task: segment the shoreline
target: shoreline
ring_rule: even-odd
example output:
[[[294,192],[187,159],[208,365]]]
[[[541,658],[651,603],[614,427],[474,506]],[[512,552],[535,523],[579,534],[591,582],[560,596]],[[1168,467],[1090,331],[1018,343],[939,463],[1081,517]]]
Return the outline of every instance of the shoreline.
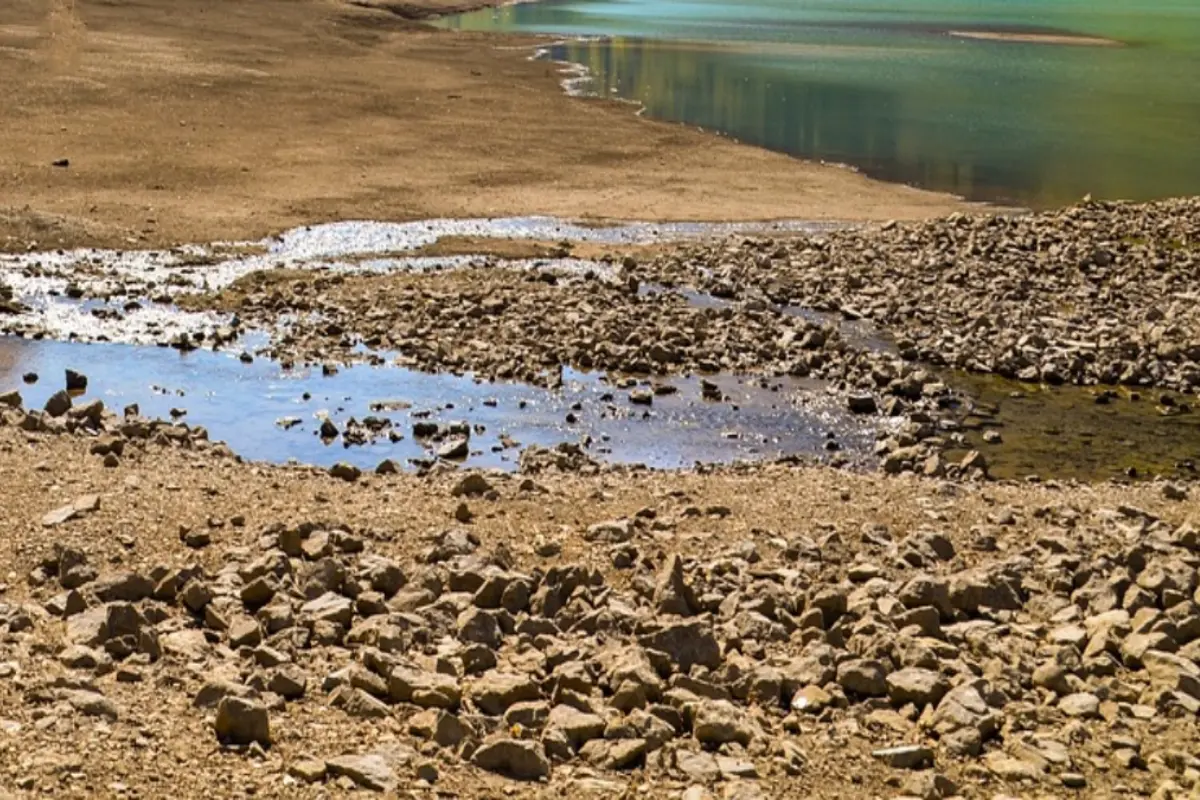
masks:
[[[546,215],[571,219],[709,221],[792,219],[872,221],[925,218],[981,207],[944,195],[878,181],[631,113],[627,103],[565,96],[552,67],[508,48],[522,39],[437,30],[386,12],[325,3],[270,0],[250,5],[218,0],[218,12],[200,15],[148,5],[136,14],[121,14],[106,5],[80,4],[72,37],[49,37],[38,1],[18,0],[0,10],[0,67],[6,74],[0,101],[24,112],[0,119],[0,172],[10,176],[0,193],[0,248],[11,251],[88,245],[135,248],[254,239],[301,225],[347,219],[401,220]],[[103,108],[90,101],[97,84],[107,87]],[[138,130],[138,149],[128,148],[129,130]],[[246,30],[259,31],[261,41],[245,42]]]

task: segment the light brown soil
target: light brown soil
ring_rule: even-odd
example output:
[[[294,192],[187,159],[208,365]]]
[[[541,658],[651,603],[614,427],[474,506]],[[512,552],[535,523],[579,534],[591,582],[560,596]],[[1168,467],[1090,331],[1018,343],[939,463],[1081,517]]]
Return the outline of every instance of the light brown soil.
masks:
[[[845,169],[812,164],[727,141],[691,128],[639,119],[624,104],[568,98],[560,89],[555,66],[529,60],[531,41],[436,31],[392,13],[326,0],[149,0],[115,3],[98,0],[5,0],[0,12],[0,248],[89,244],[137,246],[254,238],[302,224],[348,218],[403,219],[539,214],[621,219],[872,219],[930,217],[964,207],[947,196],[876,182]]]
[[[1020,552],[1046,561],[1033,544],[1067,542],[1068,531],[1053,526],[1058,513],[1083,514],[1077,526],[1072,522],[1075,557],[1086,557],[1120,541],[1121,532],[1103,528],[1114,507],[1133,506],[1162,518],[1169,528],[1194,516],[1197,501],[1170,502],[1155,487],[946,485],[920,478],[890,479],[828,470],[767,467],[707,475],[689,473],[538,475],[543,492],[518,491],[519,479],[492,476],[499,497],[469,500],[476,515],[470,529],[487,552],[506,550],[516,570],[533,571],[580,563],[603,573],[610,586],[627,587],[631,571],[613,569],[607,545],[586,543],[581,532],[594,523],[653,509],[663,525],[636,544],[650,558],[663,551],[730,564],[730,553],[750,542],[764,557],[757,571],[818,568],[784,559],[779,541],[806,536],[821,541],[821,580],[829,585],[854,563],[879,562],[894,571],[869,533],[899,538],[931,528],[944,531],[960,553],[949,569],[996,562]],[[45,437],[0,427],[0,476],[6,501],[0,505],[0,605],[38,604],[60,590],[55,582],[37,589],[24,580],[56,546],[79,547],[103,578],[126,570],[148,572],[155,565],[200,564],[212,576],[226,563],[258,558],[262,534],[273,523],[293,526],[311,519],[344,525],[365,539],[367,552],[395,559],[410,576],[420,569],[427,536],[454,526],[453,477],[365,476],[354,485],[311,470],[242,465],[216,454],[149,446],[130,446],[117,469],[86,453],[87,442],[70,437]],[[401,704],[386,719],[362,720],[331,707],[318,687],[324,674],[349,658],[341,649],[298,651],[311,675],[309,696],[272,713],[273,746],[258,757],[218,747],[212,728],[212,711],[192,706],[192,697],[214,675],[236,674],[238,657],[215,649],[205,662],[187,665],[172,657],[150,665],[135,657],[125,675],[142,675],[141,681],[66,669],[54,657],[62,649],[64,622],[45,616],[32,629],[0,640],[0,664],[16,665],[16,679],[0,679],[0,794],[12,785],[59,797],[372,797],[333,780],[307,787],[284,776],[299,759],[368,752],[394,741],[417,747],[406,722],[418,709]],[[792,714],[801,726],[799,733],[779,734],[801,748],[808,762],[797,776],[787,776],[763,755],[759,781],[727,781],[701,797],[893,797],[917,777],[905,770],[890,770],[870,754],[875,747],[929,739],[914,720],[879,704],[853,704],[817,717]],[[1142,797],[1173,774],[1161,762],[1195,750],[1195,718],[1158,716],[1154,721],[1070,720],[1071,749],[1078,771],[1087,774],[1084,796],[1062,788],[1052,774],[1041,778],[1039,797],[1115,796],[1123,785]],[[592,772],[574,764],[556,765],[550,784],[518,783],[482,771],[449,753],[426,748],[440,773],[436,788],[463,797],[550,797],[584,787],[589,776],[599,777],[609,793],[585,795],[678,798],[690,781],[657,769]],[[951,776],[965,797],[1025,796],[1034,786],[990,775],[983,762],[937,754],[938,772]],[[102,693],[120,710],[110,723],[40,698],[78,684]],[[1117,769],[1109,764],[1110,740],[1120,736],[1139,740],[1152,771]],[[44,514],[85,494],[99,494],[98,511],[49,530],[41,522]],[[1010,627],[1019,633],[991,645],[1015,646],[1028,664],[1029,650],[1046,630],[1021,613]],[[1056,721],[1053,699],[1026,706],[1028,721],[1009,730],[1014,741],[989,744],[989,753],[1014,748],[1020,727]],[[1005,684],[1005,660],[1016,655],[979,646],[990,680]],[[179,529],[211,530],[212,544],[196,551],[180,542]],[[999,553],[972,548],[973,536],[985,530],[998,536]],[[778,729],[781,714],[747,706],[746,714]],[[561,543],[561,554],[545,557],[534,553],[535,540]],[[1015,513],[1016,525],[997,527],[988,523],[995,514]],[[408,777],[399,796],[427,797]],[[1009,625],[989,636],[1008,636]]]

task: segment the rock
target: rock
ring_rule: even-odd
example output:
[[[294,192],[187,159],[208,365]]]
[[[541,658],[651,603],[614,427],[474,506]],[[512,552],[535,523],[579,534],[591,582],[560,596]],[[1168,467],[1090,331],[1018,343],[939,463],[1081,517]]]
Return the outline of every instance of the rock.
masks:
[[[483,744],[475,751],[472,760],[475,765],[485,770],[506,775],[521,780],[537,780],[548,777],[550,773],[550,763],[540,745],[534,742],[504,738],[500,738]]]
[[[247,699],[251,698],[256,694],[249,686],[218,678],[210,680],[199,690],[193,701],[193,705],[198,708],[210,708],[217,707],[223,699],[233,697]]]
[[[60,390],[51,396],[46,402],[44,408],[45,413],[51,417],[56,418],[65,416],[72,407],[72,400],[70,395],[66,391]]]
[[[888,697],[896,706],[914,702],[917,706],[937,705],[948,690],[948,684],[938,673],[931,670],[918,668],[905,668],[889,674],[886,679]]]
[[[899,769],[920,769],[932,764],[934,757],[933,751],[926,747],[917,745],[901,746],[879,749],[872,752],[872,756],[882,761],[892,768]]]
[[[197,629],[185,629],[166,634],[160,638],[161,647],[164,654],[185,662],[203,661],[209,655],[210,647],[202,631]]]
[[[469,734],[469,729],[454,715],[438,709],[429,709],[410,718],[408,723],[410,732],[415,735],[431,740],[443,748],[456,748]]]
[[[1062,698],[1059,702],[1058,707],[1065,714],[1070,717],[1093,718],[1099,717],[1100,700],[1095,695],[1088,693],[1073,693]]]
[[[356,785],[378,792],[389,792],[395,789],[398,783],[398,778],[385,757],[378,754],[369,754],[365,755],[347,755],[327,760],[325,766],[329,775],[349,777]]]
[[[290,764],[286,770],[289,775],[305,783],[315,783],[324,779],[326,775],[326,765],[324,761],[313,759],[301,759]]]
[[[826,708],[833,704],[834,700],[830,694],[819,686],[809,684],[793,694],[790,705],[792,710],[813,714],[818,714]]]
[[[0,392],[0,406],[13,409],[21,409],[23,406],[23,399],[18,391],[12,390],[10,391]]]
[[[722,662],[720,647],[709,625],[699,619],[663,626],[657,631],[639,638],[639,645],[665,653],[680,672],[687,673],[697,664],[715,670]]]
[[[998,732],[999,721],[982,696],[985,685],[982,681],[968,681],[950,690],[940,702],[930,720],[930,726],[942,739],[948,750],[956,754],[978,754],[983,743]]]
[[[1149,650],[1142,655],[1143,668],[1149,676],[1152,684],[1158,687],[1182,693],[1200,701],[1200,666],[1181,655],[1153,650]]]
[[[566,705],[557,705],[550,712],[546,724],[547,732],[560,732],[569,743],[572,749],[577,750],[590,740],[603,736],[606,724],[603,718],[594,714],[585,713]]]
[[[695,613],[698,604],[694,594],[685,581],[682,558],[677,554],[670,556],[660,572],[653,599],[656,611],[661,614],[669,614],[679,616],[690,616]]]
[[[356,482],[361,476],[361,470],[357,467],[351,464],[344,462],[338,462],[328,469],[330,476],[334,478],[349,482]]]
[[[238,617],[231,622],[228,633],[231,647],[235,648],[250,647],[255,647],[262,642],[261,630],[257,620],[247,617]]]
[[[268,684],[268,690],[288,700],[297,700],[304,696],[307,690],[308,678],[301,669],[293,665],[282,667],[273,674]]]
[[[451,490],[451,496],[456,498],[465,496],[470,497],[483,496],[494,489],[485,476],[480,473],[472,472],[463,476]]]
[[[88,716],[102,717],[114,723],[119,718],[119,713],[115,704],[103,695],[97,692],[84,690],[68,690],[63,693],[63,698],[77,711]]]
[[[675,753],[675,767],[690,780],[706,783],[711,783],[721,777],[720,769],[714,755],[707,752],[695,752],[680,750]]]
[[[521,675],[497,672],[489,672],[484,675],[470,687],[469,694],[473,702],[483,713],[493,716],[498,716],[515,703],[540,699],[541,693],[536,684],[527,677]]]
[[[481,644],[493,649],[498,649],[502,641],[502,633],[496,618],[493,614],[479,608],[473,607],[462,612],[457,619],[458,638],[463,642],[468,642]]]
[[[873,414],[877,412],[877,405],[874,397],[869,394],[859,394],[847,396],[847,407],[852,413],[859,414]]]
[[[1060,774],[1060,781],[1064,787],[1075,789],[1079,789],[1086,788],[1087,784],[1087,780],[1085,776],[1079,773],[1070,772]]]
[[[1013,782],[1035,782],[1040,781],[1045,771],[1040,764],[1012,757],[1000,751],[988,753],[986,760],[987,768],[995,775],[1003,780]]]
[[[396,667],[390,673],[387,684],[389,697],[394,702],[408,702],[422,707],[450,709],[457,707],[461,699],[461,692],[456,679],[452,676],[400,667]]]
[[[136,603],[153,595],[155,587],[154,582],[139,573],[130,571],[107,577],[96,583],[93,590],[96,595],[102,602],[111,603],[121,601],[129,603]]]
[[[839,665],[837,672],[838,683],[848,692],[864,697],[874,697],[887,695],[889,691],[885,670],[880,662],[866,659],[852,659]]]
[[[71,369],[65,369],[66,389],[69,392],[81,392],[86,391],[88,384],[88,379],[86,375]]]
[[[609,770],[622,770],[629,769],[644,761],[648,746],[644,739],[634,738],[610,741],[602,739],[593,739],[584,744],[579,753],[580,757],[597,768]]]
[[[353,618],[353,604],[349,599],[334,592],[327,592],[301,606],[301,616],[314,622],[324,621],[337,624],[345,628],[349,628]]]
[[[1164,498],[1173,501],[1182,501],[1188,499],[1188,491],[1184,488],[1171,483],[1167,483],[1162,485],[1162,493]]]
[[[449,460],[461,460],[466,458],[470,455],[469,444],[469,440],[465,438],[455,438],[447,441],[437,448],[437,454],[438,458]]]
[[[63,524],[77,517],[79,512],[71,505],[67,505],[46,513],[42,518],[41,523],[43,527],[55,527]]]
[[[584,534],[585,541],[596,543],[619,544],[630,540],[633,536],[633,525],[628,519],[621,519],[597,523],[589,526]]]
[[[415,772],[417,779],[431,784],[436,782],[439,777],[439,772],[435,763],[431,761],[424,761],[417,765]]]
[[[267,709],[259,702],[245,698],[229,695],[220,700],[217,709],[215,728],[218,740],[225,744],[244,745],[256,743],[264,747],[270,746],[270,727]]]
[[[693,734],[700,743],[710,747],[715,747],[730,742],[735,742],[744,746],[748,745],[754,736],[754,728],[749,724],[747,715],[731,703],[723,700],[705,701],[698,706],[693,724]]]
[[[81,645],[70,645],[61,652],[58,657],[60,663],[71,669],[95,669],[106,663],[111,665],[111,659],[102,651]]]

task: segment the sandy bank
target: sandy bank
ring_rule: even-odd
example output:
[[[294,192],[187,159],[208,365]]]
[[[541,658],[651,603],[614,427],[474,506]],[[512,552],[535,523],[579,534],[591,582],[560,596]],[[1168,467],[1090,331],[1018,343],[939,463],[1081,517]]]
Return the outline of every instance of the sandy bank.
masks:
[[[17,0],[0,7],[0,106],[8,110],[0,119],[0,248],[53,247],[87,243],[123,246],[252,238],[300,224],[347,218],[408,219],[541,213],[573,217],[667,219],[870,219],[930,217],[964,205],[943,195],[872,181],[851,171],[807,163],[676,125],[638,119],[625,104],[564,97],[555,66],[528,60],[527,40],[437,31],[390,13],[319,0],[175,2],[149,0],[132,8],[82,0],[70,8],[35,0]]]

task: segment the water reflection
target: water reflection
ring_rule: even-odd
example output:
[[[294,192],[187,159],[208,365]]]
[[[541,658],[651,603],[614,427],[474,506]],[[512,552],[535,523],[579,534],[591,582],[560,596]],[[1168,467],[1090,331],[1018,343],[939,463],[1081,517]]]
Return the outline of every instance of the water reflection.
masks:
[[[65,368],[79,369],[89,375],[88,398],[97,397],[116,412],[135,402],[144,416],[168,419],[173,409],[187,410],[181,421],[203,427],[246,459],[283,462],[290,459],[326,466],[344,460],[368,470],[387,458],[405,466],[409,459],[430,458],[434,451],[412,433],[415,422],[465,422],[472,426],[470,466],[515,468],[522,445],[591,441],[586,451],[597,460],[675,469],[696,463],[767,459],[796,454],[828,458],[827,434],[835,432],[841,455],[867,462],[878,419],[851,416],[813,381],[774,379],[761,386],[759,379],[710,376],[727,398],[723,403],[703,400],[699,377],[670,380],[676,392],[654,396],[651,406],[630,404],[630,392],[602,383],[598,375],[565,370],[562,390],[550,391],[518,383],[478,382],[467,376],[422,373],[397,367],[357,365],[327,376],[319,369],[286,370],[263,358],[246,365],[230,354],[200,351],[183,354],[167,348],[110,344],[86,344],[0,336],[0,392],[18,389],[29,408],[39,408],[64,385]],[[362,423],[371,415],[390,424],[375,441],[346,448],[341,438],[325,443],[317,434],[325,415],[343,432],[352,418]],[[23,385],[22,376],[29,371],[40,376],[35,384]]]
[[[459,17],[448,24],[472,29],[614,36],[608,40],[574,41],[549,48],[550,58],[583,64],[592,72],[594,94],[638,100],[650,116],[695,124],[758,145],[812,159],[851,164],[876,177],[952,192],[971,198],[1044,207],[1070,203],[1089,193],[1099,198],[1143,199],[1200,192],[1200,80],[1200,8],[1164,2],[1141,4],[1135,9],[1107,0],[1097,3],[932,3],[914,7],[889,0],[870,5],[851,1],[830,5],[664,0],[637,5],[608,0],[575,0],[571,2],[526,4]],[[948,35],[952,29],[1051,31],[1129,38],[1133,47],[1089,47],[969,40]]]

